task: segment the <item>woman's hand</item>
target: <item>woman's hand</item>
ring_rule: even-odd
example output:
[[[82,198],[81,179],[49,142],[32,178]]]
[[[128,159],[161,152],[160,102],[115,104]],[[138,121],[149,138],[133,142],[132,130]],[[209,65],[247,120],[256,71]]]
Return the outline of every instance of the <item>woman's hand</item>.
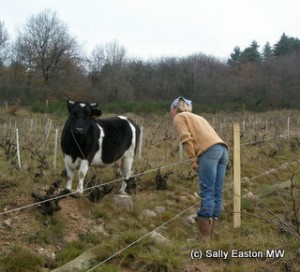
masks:
[[[194,173],[198,173],[198,164],[196,161],[194,164],[193,162],[192,169],[196,172]]]

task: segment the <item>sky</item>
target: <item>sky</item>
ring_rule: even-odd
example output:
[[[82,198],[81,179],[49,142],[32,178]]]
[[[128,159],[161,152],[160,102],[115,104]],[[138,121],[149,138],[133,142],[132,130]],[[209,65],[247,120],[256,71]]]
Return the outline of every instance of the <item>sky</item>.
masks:
[[[84,51],[88,54],[98,45],[102,45],[116,41],[127,50],[127,56],[146,60],[164,57],[183,57],[200,53],[226,60],[233,51],[235,46],[239,46],[242,50],[249,46],[253,40],[257,40],[261,50],[267,41],[273,46],[280,38],[283,33],[291,37],[300,38],[300,0],[292,0],[279,1],[273,0],[140,0],[15,0],[3,1],[0,7],[0,19],[12,40],[17,36],[32,15],[36,15],[47,9],[56,12],[59,19],[67,25],[70,35],[75,37],[83,47]]]

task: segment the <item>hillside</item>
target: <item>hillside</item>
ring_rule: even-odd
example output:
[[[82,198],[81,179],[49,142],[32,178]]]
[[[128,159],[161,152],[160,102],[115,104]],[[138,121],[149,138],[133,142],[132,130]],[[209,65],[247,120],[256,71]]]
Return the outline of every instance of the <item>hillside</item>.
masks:
[[[54,156],[56,128],[59,136],[63,124],[66,118],[53,115],[34,114],[23,109],[14,116],[7,115],[4,111],[0,112],[0,164],[2,170],[0,174],[0,271],[135,271],[300,271],[300,265],[300,201],[300,163],[299,159],[300,143],[300,111],[283,111],[255,114],[249,113],[204,115],[211,123],[230,146],[230,157],[224,190],[225,204],[221,222],[217,229],[217,235],[213,241],[201,245],[195,240],[196,230],[191,219],[197,208],[199,200],[197,179],[191,171],[187,161],[180,162],[179,147],[169,116],[140,116],[129,114],[144,130],[142,156],[137,158],[134,164],[134,174],[136,174],[137,190],[130,198],[131,202],[116,203],[120,182],[114,168],[92,169],[86,180],[98,184],[114,181],[114,189],[97,202],[90,201],[88,190],[83,198],[77,199],[68,196],[58,202],[60,210],[51,215],[43,215],[31,195],[34,192],[44,195],[46,190],[58,179],[63,167],[62,155],[58,144],[56,161]],[[232,122],[239,122],[241,126],[242,211],[242,224],[240,228],[233,228],[232,219]],[[19,170],[16,146],[16,127],[19,134],[21,168]],[[165,174],[166,188],[157,189],[157,176],[162,178]],[[64,178],[55,194],[62,190],[65,183]],[[203,258],[199,258],[199,253],[203,253]]]

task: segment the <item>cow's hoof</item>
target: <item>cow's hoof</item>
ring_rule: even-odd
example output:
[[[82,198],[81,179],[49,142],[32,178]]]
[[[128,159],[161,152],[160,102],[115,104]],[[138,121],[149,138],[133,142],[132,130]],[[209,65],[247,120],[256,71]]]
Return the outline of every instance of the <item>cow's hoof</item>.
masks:
[[[60,192],[61,197],[63,195],[67,195],[71,193],[71,190],[66,188],[64,189]]]
[[[80,198],[84,197],[83,193],[81,193],[78,191],[77,191],[69,196],[72,196],[70,197],[76,198]]]

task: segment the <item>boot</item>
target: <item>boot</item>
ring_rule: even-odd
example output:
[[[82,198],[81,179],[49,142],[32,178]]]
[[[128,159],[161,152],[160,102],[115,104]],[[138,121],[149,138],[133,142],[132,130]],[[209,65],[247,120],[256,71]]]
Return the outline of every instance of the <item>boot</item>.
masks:
[[[213,217],[215,218],[212,218],[211,233],[211,238],[216,238],[214,237],[218,235],[218,234],[215,230],[216,226],[218,225],[219,221],[217,217]]]
[[[197,227],[199,231],[197,238],[200,242],[204,242],[209,241],[211,237],[212,223],[212,218],[198,217],[200,216],[196,217],[195,218],[195,222]]]

